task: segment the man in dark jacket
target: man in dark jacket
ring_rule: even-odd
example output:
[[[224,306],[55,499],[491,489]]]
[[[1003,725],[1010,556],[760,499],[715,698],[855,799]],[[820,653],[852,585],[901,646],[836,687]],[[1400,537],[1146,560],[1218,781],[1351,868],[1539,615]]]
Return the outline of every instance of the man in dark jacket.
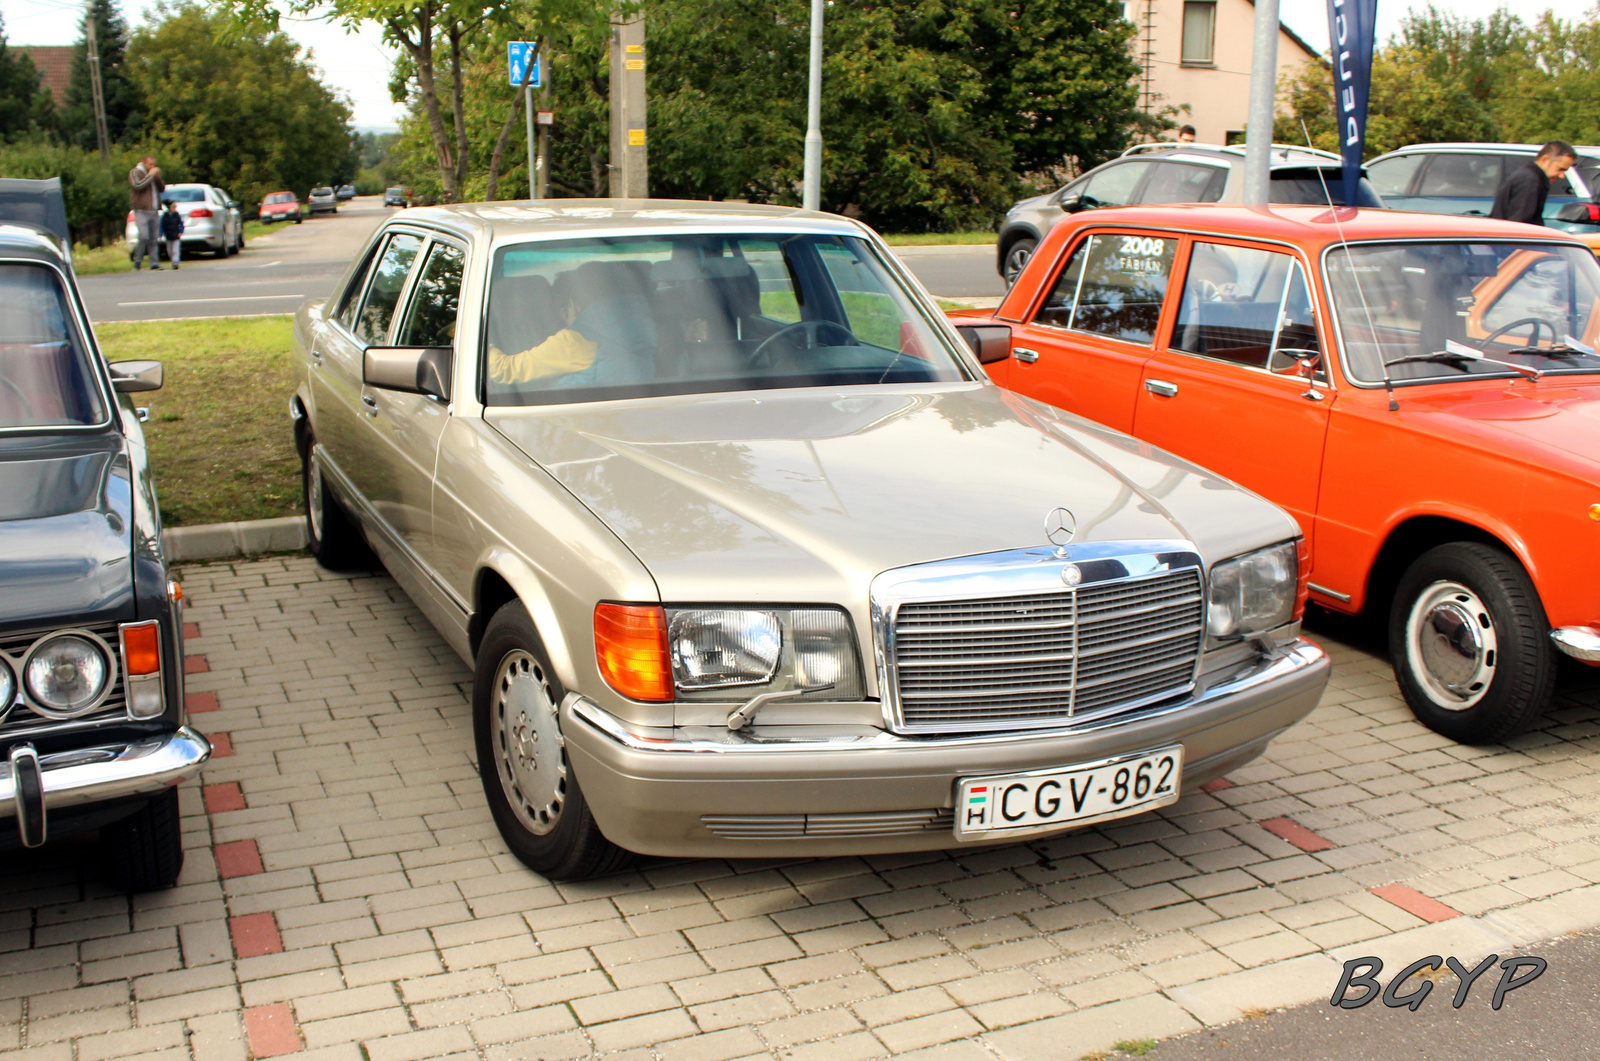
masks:
[[[153,156],[147,155],[129,173],[129,183],[131,190],[130,208],[134,215],[137,235],[134,250],[134,269],[138,271],[147,250],[150,258],[150,269],[160,269],[159,257],[161,194],[166,188]]]
[[[1543,212],[1552,182],[1562,179],[1576,161],[1576,150],[1568,143],[1559,140],[1546,143],[1533,160],[1513,171],[1498,188],[1489,217],[1544,226]]]

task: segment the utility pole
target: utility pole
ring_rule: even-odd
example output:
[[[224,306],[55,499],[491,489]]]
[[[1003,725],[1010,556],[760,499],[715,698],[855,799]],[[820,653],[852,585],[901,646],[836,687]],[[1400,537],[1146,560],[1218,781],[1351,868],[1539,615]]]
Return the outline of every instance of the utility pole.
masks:
[[[824,0],[812,0],[811,9],[808,100],[808,125],[805,137],[802,205],[805,210],[820,210],[821,170],[822,164],[821,103],[822,61],[824,13]]]
[[[549,108],[551,93],[551,76],[549,66],[549,50],[547,43],[541,47],[541,84],[540,99],[542,106],[536,118],[537,136],[537,162],[533,198],[541,201],[547,197],[551,164],[549,137],[553,115]],[[530,117],[532,99],[530,95]]]
[[[1280,31],[1279,0],[1255,0],[1255,18],[1252,63],[1246,136],[1244,201],[1247,206],[1268,206],[1277,68],[1277,50]]]
[[[101,161],[109,163],[110,159],[108,133],[97,43],[96,27],[91,0],[86,6],[85,26],[86,38],[86,55],[91,88],[95,127]]]
[[[610,61],[610,196],[614,198],[648,198],[648,157],[647,153],[645,23],[642,10],[630,16],[613,14]]]

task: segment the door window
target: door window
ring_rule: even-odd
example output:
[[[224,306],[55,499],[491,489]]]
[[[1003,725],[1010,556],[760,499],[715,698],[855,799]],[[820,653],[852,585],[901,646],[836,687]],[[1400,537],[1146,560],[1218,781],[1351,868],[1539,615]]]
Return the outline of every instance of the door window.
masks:
[[[1171,348],[1255,368],[1282,371],[1292,370],[1301,358],[1321,356],[1309,295],[1298,260],[1287,254],[1256,248],[1198,242],[1192,248]]]
[[[1081,201],[1084,208],[1096,208],[1122,206],[1133,202],[1134,194],[1141,179],[1152,164],[1147,160],[1110,165],[1089,177],[1081,192]]]
[[[1178,240],[1170,237],[1124,234],[1096,234],[1083,241],[1074,252],[1036,318],[1038,322],[1143,344],[1151,343],[1157,327]]]
[[[1145,204],[1189,203],[1214,202],[1220,198],[1225,180],[1226,169],[1217,167],[1171,162],[1156,163],[1140,197],[1140,201]]]
[[[415,286],[405,320],[397,340],[397,345],[421,347],[452,347],[454,343],[464,265],[464,251],[450,244],[437,242],[431,248]]]
[[[354,321],[352,329],[358,338],[369,345],[382,345],[386,340],[391,320],[408,275],[422,244],[422,237],[408,233],[400,233],[393,236],[376,262],[366,297]]]
[[[1418,193],[1425,196],[1493,198],[1502,180],[1503,158],[1497,155],[1448,153],[1433,156],[1423,179]]]
[[[1407,195],[1414,176],[1428,156],[1420,154],[1398,156],[1375,163],[1367,168],[1368,179],[1379,194],[1386,197]]]

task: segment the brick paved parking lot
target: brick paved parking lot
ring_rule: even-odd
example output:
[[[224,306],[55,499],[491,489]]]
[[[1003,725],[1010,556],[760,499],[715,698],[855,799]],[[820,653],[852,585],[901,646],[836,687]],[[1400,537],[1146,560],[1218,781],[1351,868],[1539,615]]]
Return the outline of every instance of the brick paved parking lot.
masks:
[[[1344,957],[1488,954],[1600,922],[1600,684],[1578,676],[1542,729],[1501,747],[1458,747],[1417,725],[1398,698],[1385,662],[1330,640],[1337,668],[1321,707],[1253,764],[1160,812],[1051,841],[994,849],[861,859],[647,862],[626,876],[572,885],[549,885],[507,855],[488,817],[473,764],[467,670],[386,576],[337,577],[298,557],[187,568],[191,722],[217,742],[218,756],[183,794],[189,856],[179,888],[127,900],[102,884],[88,843],[6,855],[0,871],[0,1055],[33,1059],[297,1057],[383,1061],[446,1057],[548,1059],[606,1054],[634,1059],[852,1058],[899,1054],[1012,1061],[1068,1059],[1331,993]]]

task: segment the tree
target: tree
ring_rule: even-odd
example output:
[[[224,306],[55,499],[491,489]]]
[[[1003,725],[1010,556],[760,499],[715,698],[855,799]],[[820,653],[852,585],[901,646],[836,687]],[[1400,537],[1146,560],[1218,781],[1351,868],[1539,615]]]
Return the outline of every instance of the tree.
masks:
[[[67,143],[88,149],[98,149],[94,118],[92,89],[87,54],[86,28],[88,19],[94,20],[108,135],[112,144],[135,141],[141,133],[141,107],[138,93],[124,70],[129,34],[127,24],[114,0],[91,0],[74,53],[66,97],[58,113],[57,129]]]
[[[240,33],[223,15],[189,4],[164,9],[163,21],[135,33],[127,53],[126,70],[146,105],[146,139],[157,152],[186,160],[192,179],[230,189],[242,201],[257,201],[264,193],[283,188],[304,195],[310,187],[328,183],[350,155],[349,107],[322,84],[297,45],[284,34],[257,29]]]
[[[48,128],[52,121],[52,110],[49,95],[40,89],[40,78],[29,56],[13,52],[7,42],[3,21],[0,21],[0,141],[10,142]]]

